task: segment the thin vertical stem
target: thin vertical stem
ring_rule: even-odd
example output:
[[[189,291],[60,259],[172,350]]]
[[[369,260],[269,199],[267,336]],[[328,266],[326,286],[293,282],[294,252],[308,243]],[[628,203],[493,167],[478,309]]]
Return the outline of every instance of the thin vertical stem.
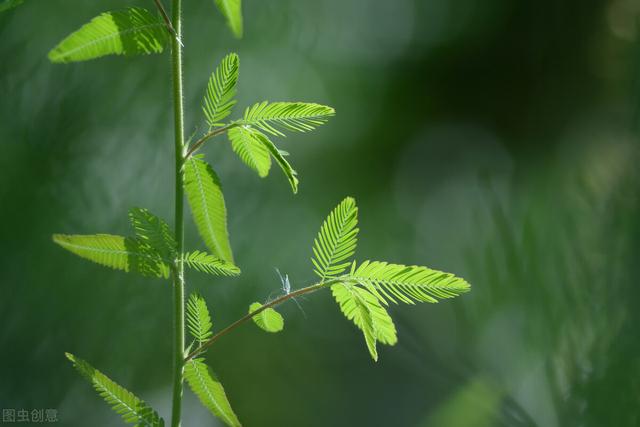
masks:
[[[172,0],[172,19],[176,36],[172,41],[172,68],[173,90],[175,141],[175,235],[178,253],[182,254],[184,243],[184,226],[183,215],[184,211],[183,166],[184,153],[185,149],[184,132],[183,76],[182,61],[182,46],[180,42],[182,34],[181,0]],[[184,268],[182,257],[177,258],[174,275],[174,354],[173,393],[171,427],[179,427],[181,419],[181,408],[183,389],[183,375],[185,340],[185,323],[184,302],[185,296]]]

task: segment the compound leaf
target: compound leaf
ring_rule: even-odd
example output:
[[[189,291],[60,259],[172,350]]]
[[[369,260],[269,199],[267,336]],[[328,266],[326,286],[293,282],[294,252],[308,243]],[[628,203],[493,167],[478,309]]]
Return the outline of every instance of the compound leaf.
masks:
[[[163,51],[168,39],[165,25],[163,21],[144,8],[135,7],[122,10],[103,13],[61,41],[48,55],[51,62],[62,63],[88,60],[112,54],[119,55],[129,55],[159,53]]]
[[[228,25],[232,31],[236,38],[242,38],[243,29],[243,25],[241,5],[241,0],[215,0],[216,5],[227,21]]]
[[[53,234],[53,241],[65,249],[81,257],[107,267],[125,271],[136,271],[147,276],[168,277],[169,268],[159,255],[146,244],[137,239],[107,234],[83,235],[71,235]]]
[[[312,262],[314,266],[315,273],[323,280],[328,277],[336,275],[343,272],[350,264],[350,260],[356,251],[358,228],[357,229],[358,217],[357,219],[358,209],[355,201],[352,197],[347,197],[332,211],[323,223],[317,237],[314,241]]]
[[[151,213],[149,210],[141,208],[132,208],[129,212],[129,217],[132,225],[139,240],[146,243],[159,254],[160,257],[170,262],[175,258],[177,247],[173,234],[169,226],[165,221]]]
[[[373,293],[383,302],[389,301],[397,303],[396,299],[402,303],[412,304],[416,301],[436,303],[440,299],[453,298],[470,290],[470,284],[463,279],[451,274],[419,266],[408,266],[375,261],[365,261],[356,268],[355,262],[350,273],[344,277],[364,286]]]
[[[241,425],[230,404],[222,385],[216,378],[202,359],[192,359],[187,362],[184,368],[184,376],[191,389],[205,407],[214,415],[219,418],[226,424],[231,427],[235,427]]]
[[[367,347],[374,361],[378,361],[378,355],[376,345],[378,337],[368,300],[365,296],[368,292],[355,286],[347,284],[338,283],[331,286],[332,293],[342,312],[348,320],[351,320],[363,333]]]
[[[226,262],[234,263],[227,230],[226,207],[219,179],[209,164],[204,161],[201,155],[189,157],[185,164],[185,189],[196,226],[205,243],[212,253]]]
[[[204,273],[221,276],[236,276],[240,274],[240,269],[233,264],[206,253],[198,251],[184,253],[183,259],[184,263],[189,267]]]
[[[272,308],[267,308],[256,315],[252,317],[255,324],[262,329],[267,332],[275,333],[283,330],[284,325],[284,321],[282,316],[278,312]],[[263,306],[259,302],[255,302],[249,306],[249,313],[255,312]]]
[[[186,305],[187,311],[186,320],[189,331],[194,338],[196,340],[201,344],[212,336],[212,324],[208,308],[203,297],[196,293],[192,293],[189,298]]]
[[[71,361],[78,372],[89,381],[102,398],[112,407],[114,411],[121,415],[125,423],[135,424],[136,426],[153,427],[160,427],[164,426],[164,420],[149,406],[143,401],[110,379],[101,372],[94,368],[87,362],[68,353],[65,353],[66,357]]]
[[[208,123],[212,127],[220,124],[219,122],[230,114],[233,107],[237,101],[234,99],[236,92],[236,87],[239,71],[239,59],[236,53],[231,53],[225,56],[214,72],[211,74],[204,99],[202,108]]]
[[[255,136],[269,151],[284,173],[288,180],[294,194],[297,193],[298,185],[297,173],[286,159],[285,157],[289,153],[278,149],[268,137],[259,131],[254,131]]]
[[[267,147],[257,136],[256,131],[247,126],[241,126],[230,129],[227,133],[233,150],[246,165],[257,172],[260,177],[265,177],[268,175],[271,165],[270,153]]]
[[[286,130],[302,132],[313,130],[318,126],[325,123],[331,116],[335,115],[335,110],[330,107],[313,103],[293,102],[275,102],[271,103],[264,101],[247,108],[241,123],[254,126],[262,130],[267,133],[278,136],[284,136],[281,130]]]

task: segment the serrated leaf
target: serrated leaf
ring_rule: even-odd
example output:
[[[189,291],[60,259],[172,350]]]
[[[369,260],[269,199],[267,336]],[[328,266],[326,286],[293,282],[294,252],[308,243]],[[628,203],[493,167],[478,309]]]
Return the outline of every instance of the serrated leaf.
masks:
[[[228,426],[235,427],[241,425],[230,404],[222,385],[216,378],[202,359],[192,359],[185,364],[184,371],[184,376],[191,389],[205,407],[214,415],[222,420]]]
[[[192,293],[189,298],[186,305],[187,310],[186,321],[189,331],[196,341],[197,341],[201,344],[203,343],[212,336],[212,324],[208,308],[204,299],[198,293]]]
[[[247,126],[240,126],[230,129],[227,133],[233,150],[245,164],[257,172],[260,177],[267,177],[271,166],[271,160],[270,153],[267,147],[256,135],[254,130]]]
[[[384,302],[389,301],[397,303],[396,299],[402,303],[412,304],[416,301],[436,303],[440,299],[453,298],[470,290],[470,284],[463,279],[451,274],[419,266],[408,266],[375,261],[365,261],[356,268],[355,264],[350,273],[344,277],[352,281],[362,284]]]
[[[55,63],[62,63],[88,60],[112,54],[119,55],[130,55],[159,53],[163,51],[168,39],[164,22],[159,18],[143,8],[134,7],[122,10],[103,13],[61,41],[48,55],[50,60]]]
[[[101,372],[92,367],[89,363],[69,353],[65,353],[66,357],[71,361],[78,372],[89,381],[102,398],[109,404],[116,413],[120,414],[125,422],[145,427],[160,427],[164,426],[164,420],[150,406],[127,390],[110,379]]]
[[[275,333],[283,330],[284,324],[283,318],[277,311],[272,308],[267,308],[251,318],[257,326],[267,332]],[[254,312],[262,307],[262,303],[256,302],[251,304],[248,312],[250,313]]]
[[[289,182],[294,194],[297,193],[298,185],[297,173],[285,158],[285,156],[289,154],[278,149],[268,137],[262,133],[254,130],[253,134],[269,151],[284,173]]]
[[[226,19],[229,26],[236,38],[242,38],[243,28],[242,11],[241,4],[241,0],[215,0],[215,4]]]
[[[335,114],[335,110],[330,107],[314,103],[292,102],[275,102],[271,103],[264,101],[247,108],[241,123],[247,125],[251,125],[256,127],[267,133],[278,136],[282,136],[285,134],[280,130],[286,130],[302,132],[310,131],[323,124],[331,117]]]
[[[160,257],[169,262],[172,262],[176,255],[177,245],[175,241],[173,233],[166,222],[146,209],[140,208],[132,208],[129,212],[129,217],[138,239],[146,243],[159,254]]]
[[[128,272],[135,271],[147,276],[168,277],[169,268],[159,256],[146,244],[136,239],[107,234],[83,235],[71,235],[53,234],[53,241],[69,251],[83,258],[108,267]]]
[[[348,196],[332,211],[323,223],[317,237],[314,241],[312,262],[314,266],[314,272],[323,280],[331,276],[338,275],[347,269],[350,264],[350,259],[354,255],[357,244],[357,236],[359,229],[357,228],[358,218],[357,219],[358,209],[354,199]]]
[[[234,263],[227,230],[226,207],[219,179],[211,167],[203,160],[201,154],[189,158],[185,163],[185,191],[190,205],[194,220],[200,235],[211,252],[218,257],[228,262]]]
[[[225,56],[216,69],[211,75],[208,84],[206,93],[203,102],[203,111],[209,125],[214,126],[219,125],[219,122],[230,114],[233,107],[237,101],[234,98],[236,94],[236,86],[239,73],[239,59],[236,53],[231,53]]]
[[[236,276],[240,274],[240,269],[233,264],[206,253],[198,251],[184,253],[183,259],[184,263],[189,267],[204,273],[222,276]]]
[[[25,1],[23,0],[5,0],[1,2],[0,3],[0,12],[3,12],[16,7],[20,5]]]

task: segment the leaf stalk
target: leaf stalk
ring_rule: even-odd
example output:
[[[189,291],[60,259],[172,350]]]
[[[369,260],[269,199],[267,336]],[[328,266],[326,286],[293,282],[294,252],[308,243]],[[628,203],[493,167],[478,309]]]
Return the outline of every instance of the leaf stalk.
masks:
[[[185,363],[201,354],[223,336],[227,334],[265,310],[279,305],[293,298],[319,290],[336,282],[336,280],[332,280],[330,281],[322,282],[303,288],[297,290],[281,296],[270,302],[266,303],[259,308],[245,315],[217,333],[215,334],[200,346],[187,355],[184,360]]]

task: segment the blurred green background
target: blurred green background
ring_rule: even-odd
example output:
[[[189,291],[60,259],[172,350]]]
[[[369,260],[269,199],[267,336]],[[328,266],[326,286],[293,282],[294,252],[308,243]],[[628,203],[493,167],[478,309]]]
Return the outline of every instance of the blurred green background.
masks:
[[[323,218],[344,196],[353,195],[359,203],[361,231],[358,257],[425,265],[464,276],[473,286],[471,294],[441,304],[391,308],[400,336],[396,347],[383,347],[377,364],[370,359],[360,333],[344,319],[327,291],[282,307],[286,331],[270,336],[249,324],[222,340],[208,356],[241,420],[248,426],[640,426],[640,364],[638,266],[640,251],[640,174],[638,166],[639,33],[640,2],[636,0],[324,0],[245,0],[245,39],[233,40],[211,0],[185,1],[187,134],[204,130],[199,104],[210,72],[227,51],[238,51],[241,59],[238,113],[247,104],[265,99],[314,101],[335,106],[338,115],[316,132],[281,140],[301,178],[300,193],[295,197],[277,169],[264,181],[238,161],[222,138],[204,150],[224,184],[234,254],[244,273],[239,279],[218,279],[189,273],[189,290],[199,290],[212,306],[214,327],[223,327],[245,312],[251,302],[277,295],[281,288],[274,267],[289,274],[294,288],[312,284],[311,243]],[[172,293],[169,283],[108,270],[75,257],[51,243],[51,233],[128,233],[127,208],[139,205],[171,220],[173,197],[172,115],[168,56],[109,58],[68,66],[50,64],[45,55],[61,38],[102,11],[134,4],[152,8],[152,1],[31,1],[0,16],[0,279],[0,408],[57,408],[61,426],[120,425],[120,421],[73,370],[62,354],[73,351],[148,401],[167,417],[170,411]],[[187,390],[184,425],[218,425]],[[188,220],[187,247],[202,249],[192,223]]]

